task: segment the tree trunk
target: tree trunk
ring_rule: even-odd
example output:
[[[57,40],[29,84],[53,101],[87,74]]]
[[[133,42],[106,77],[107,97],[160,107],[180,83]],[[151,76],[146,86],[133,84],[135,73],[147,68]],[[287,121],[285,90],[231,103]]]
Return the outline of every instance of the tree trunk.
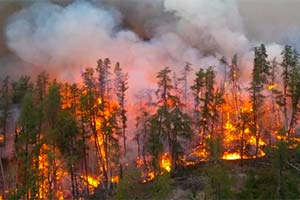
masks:
[[[127,152],[126,139],[126,128],[125,124],[123,124],[122,131],[123,138],[124,152],[125,157]]]
[[[287,83],[284,83],[283,99],[284,116],[284,126],[286,132],[288,129],[288,119],[287,104]]]
[[[240,154],[241,160],[241,167],[243,167],[243,163],[244,151],[244,136],[245,130],[244,132],[245,128],[243,125],[242,129],[241,144]]]
[[[2,178],[3,186],[3,195],[6,189],[6,183],[4,173],[2,159],[1,155],[0,158],[0,166]]]

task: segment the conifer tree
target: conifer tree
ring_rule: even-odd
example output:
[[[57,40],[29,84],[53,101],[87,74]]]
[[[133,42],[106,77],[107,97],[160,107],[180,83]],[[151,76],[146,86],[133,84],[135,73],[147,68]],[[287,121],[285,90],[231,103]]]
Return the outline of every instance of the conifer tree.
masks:
[[[20,104],[27,91],[29,91],[33,89],[33,85],[30,80],[31,78],[31,77],[24,75],[26,76],[22,75],[17,81],[13,81],[12,84],[12,100],[13,104]]]
[[[34,103],[34,98],[32,94],[28,92],[25,96],[22,104],[21,111],[18,123],[18,128],[16,134],[16,138],[15,142],[16,148],[16,154],[18,162],[17,175],[17,187],[16,185],[18,199],[34,199],[38,197],[38,182],[39,176],[38,171],[34,170],[34,161],[38,159],[37,149],[40,148],[35,143],[38,132],[38,114],[37,109]]]
[[[57,149],[58,151],[56,138],[57,130],[57,126],[60,120],[59,115],[61,111],[61,98],[59,85],[55,82],[49,86],[48,92],[46,96],[42,98],[44,102],[44,121],[45,119],[47,129],[46,130],[41,143],[45,144],[50,148],[47,152],[47,160],[49,164],[47,171],[48,183],[48,199],[56,198],[56,192],[58,188],[58,179],[57,174],[59,166],[58,167],[59,158],[58,160]],[[40,94],[42,93],[37,93]]]
[[[263,105],[265,97],[263,94],[263,92],[269,76],[270,76],[270,65],[268,61],[267,60],[268,55],[267,54],[264,44],[259,45],[261,46],[255,47],[254,54],[254,65],[252,73],[252,79],[249,90],[253,113],[253,123],[252,130],[255,136],[256,142],[256,154],[255,152],[256,157],[258,156],[259,146],[259,141],[261,136],[261,132],[263,129],[262,119],[263,111]]]
[[[171,156],[172,168],[176,168],[179,160],[179,157],[182,152],[182,147],[178,140],[179,138],[186,139],[191,139],[192,133],[191,125],[191,121],[188,115],[183,113],[181,103],[179,97],[174,95],[176,92],[170,76],[171,71],[167,66],[157,74],[158,84],[158,88],[156,92],[157,97],[159,106],[157,111],[152,118],[151,123],[151,130],[149,138],[150,148],[155,161],[157,161],[159,154],[162,150],[163,142],[165,138],[168,146],[168,151]],[[157,165],[154,161],[154,166],[158,166]]]
[[[102,100],[100,96],[97,92],[97,86],[96,79],[94,76],[94,68],[87,68],[82,75],[84,83],[83,89],[83,93],[80,98],[80,108],[82,115],[82,120],[84,127],[91,131],[93,138],[96,151],[97,164],[101,170],[104,177],[105,187],[107,190],[108,180],[108,174],[106,165],[104,152],[102,150],[99,139],[102,138],[103,141],[102,133],[100,131],[101,128],[97,126],[97,120],[99,117],[99,110],[104,108],[99,108],[102,104]],[[103,88],[102,90],[104,90],[104,86]]]
[[[290,69],[292,64],[293,66],[293,51],[291,46],[287,45],[284,48],[284,49],[281,54],[283,58],[281,65],[283,69],[282,70],[282,74],[281,74],[283,81],[283,97],[282,106],[284,110],[284,128],[287,132],[288,128],[288,101],[288,86],[290,75]]]
[[[197,73],[196,72],[196,77],[194,81],[194,83],[191,87],[192,92],[193,90],[194,102],[194,113],[195,117],[194,122],[195,120],[196,130],[198,134],[199,134],[201,138],[200,143],[204,142],[203,134],[203,127],[202,129],[203,122],[200,117],[202,117],[201,114],[201,108],[204,91],[205,83],[205,77],[206,73],[205,72],[201,67]]]
[[[72,193],[73,199],[78,199],[78,182],[76,174],[76,166],[78,166],[78,160],[80,160],[83,155],[82,152],[82,148],[85,148],[80,140],[78,140],[78,135],[79,133],[77,123],[75,119],[69,111],[64,110],[64,111],[59,112],[58,117],[58,121],[56,129],[56,134],[55,139],[58,147],[63,156],[63,158],[66,164],[66,168],[69,172],[71,181]]]
[[[124,154],[126,155],[127,148],[126,139],[127,118],[126,114],[127,112],[125,107],[126,99],[126,92],[128,89],[128,73],[124,73],[121,68],[119,63],[116,63],[114,71],[115,73],[115,84],[116,94],[119,106],[120,118],[122,126],[122,132],[123,142]]]
[[[7,130],[7,126],[10,113],[11,100],[11,96],[10,87],[9,77],[6,77],[2,82],[2,84],[0,92],[0,113],[1,111],[0,120],[0,126],[1,130],[0,134],[2,135],[2,139],[1,143],[5,143],[5,138]]]
[[[189,75],[192,70],[191,64],[187,62],[182,72],[182,77],[178,78],[180,79],[178,80],[182,82],[182,86],[181,90],[183,91],[183,102],[185,106],[185,112],[187,113],[189,109],[189,79],[188,81]]]

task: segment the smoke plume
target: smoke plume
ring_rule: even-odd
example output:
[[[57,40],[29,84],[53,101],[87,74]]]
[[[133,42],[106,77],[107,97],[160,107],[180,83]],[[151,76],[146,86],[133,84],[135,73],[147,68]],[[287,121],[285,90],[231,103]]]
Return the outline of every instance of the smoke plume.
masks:
[[[177,67],[182,67],[186,61],[198,66],[217,64],[218,56],[224,55],[229,56],[238,51],[243,50],[247,47],[248,42],[243,33],[236,4],[233,0],[226,4],[221,1],[210,2],[193,0],[187,3],[180,3],[174,0],[165,0],[161,6],[161,15],[166,15],[165,19],[174,18],[170,23],[154,21],[149,34],[150,39],[146,41],[133,31],[123,26],[123,14],[116,9],[104,4],[99,5],[83,1],[77,1],[64,7],[50,3],[36,3],[22,10],[11,17],[6,29],[7,44],[9,48],[25,61],[40,67],[56,71],[64,67],[60,75],[62,79],[73,79],[76,69],[95,65],[97,59],[107,57],[120,61],[127,70],[148,74],[166,65]],[[228,10],[233,10],[229,14]]]
[[[5,31],[7,47],[29,66],[30,70],[35,69],[45,69],[56,75],[58,79],[69,81],[79,80],[80,73],[84,68],[94,66],[99,58],[111,58],[113,62],[119,61],[125,70],[129,71],[130,81],[130,86],[136,90],[145,87],[154,82],[154,73],[166,65],[178,71],[187,62],[193,63],[194,68],[205,67],[212,65],[217,66],[221,57],[225,56],[230,59],[237,52],[242,61],[240,65],[246,75],[251,69],[253,56],[252,47],[262,41],[267,36],[270,57],[278,56],[283,42],[292,42],[297,43],[297,31],[300,27],[290,23],[288,19],[280,21],[280,25],[273,27],[286,27],[288,35],[278,34],[271,34],[262,27],[268,19],[268,14],[277,14],[279,7],[284,3],[279,0],[268,10],[266,5],[264,15],[251,13],[244,7],[248,5],[250,11],[256,9],[260,4],[254,0],[251,8],[249,1],[221,0],[189,0],[185,1],[171,0],[155,0],[151,1],[141,0],[104,0],[100,2],[91,0],[92,1],[71,1],[64,5],[48,2],[38,2],[26,5],[19,11],[9,17]],[[253,31],[256,24],[259,28],[257,32]],[[269,23],[267,27],[271,27],[274,23]],[[262,16],[261,20],[256,16]]]

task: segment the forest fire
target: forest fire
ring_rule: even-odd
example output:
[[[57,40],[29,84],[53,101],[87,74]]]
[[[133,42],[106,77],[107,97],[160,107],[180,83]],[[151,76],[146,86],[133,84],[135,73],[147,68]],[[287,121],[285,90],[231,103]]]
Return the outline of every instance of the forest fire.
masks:
[[[88,176],[87,179],[87,183],[91,186],[95,188],[97,188],[99,186],[100,182],[98,179],[99,178],[95,178],[91,176]],[[85,176],[81,176],[84,178],[85,178]]]
[[[226,152],[222,155],[222,159],[227,160],[237,160],[241,159],[240,153],[235,152],[233,153],[226,153]]]
[[[228,199],[235,197],[256,197],[256,190],[263,188],[257,185],[264,181],[274,182],[272,190],[260,200],[274,194],[271,199],[289,199],[290,189],[299,190],[296,197],[300,195],[299,180],[289,175],[300,172],[300,114],[300,58],[296,48],[289,45],[282,46],[282,41],[291,41],[283,37],[278,44],[257,44],[262,38],[249,39],[245,31],[253,26],[244,26],[245,20],[240,19],[238,1],[224,2],[220,0],[212,1],[199,0],[187,1],[169,0],[145,2],[137,0],[133,2],[104,0],[100,2],[92,1],[51,1],[39,4],[31,1],[20,5],[8,19],[0,17],[0,27],[4,34],[0,34],[0,45],[0,199],[44,200],[49,199],[134,199],[138,198],[114,198],[124,196],[121,192],[127,184],[137,184],[137,188],[164,189],[160,184],[166,184],[170,191],[179,185],[188,189],[190,199],[196,199],[204,193],[206,199],[217,199],[221,198]],[[229,182],[235,182],[235,175],[241,186],[237,188],[230,187]],[[259,171],[260,164],[267,169],[267,173]],[[19,66],[18,70],[11,70],[10,64]],[[231,191],[240,193],[229,196]],[[26,73],[18,77],[24,68]],[[290,187],[295,181],[298,185]]]
[[[49,177],[39,182],[39,191],[38,195],[40,199],[45,199],[50,198],[48,197],[52,195],[56,198],[60,200],[64,199],[63,194],[63,184],[64,178],[68,176],[68,172],[64,170],[61,166],[62,165],[61,161],[51,158],[51,155],[49,155],[50,149],[46,144],[43,144],[40,151],[39,160],[38,162],[39,166],[38,168],[40,177]]]
[[[141,181],[142,183],[146,183],[152,181],[156,176],[165,174],[167,171],[167,173],[171,172],[172,165],[171,160],[169,153],[163,153],[160,158],[159,165],[159,171],[155,171],[144,165],[147,165],[147,163],[144,163],[142,159],[137,158],[136,162],[136,166],[142,170]]]
[[[164,153],[161,158],[160,165],[161,163],[161,168],[167,170],[165,171],[170,172],[171,170],[171,164],[172,166],[171,162],[170,157],[168,153]]]
[[[115,176],[111,178],[111,182],[114,183],[119,183],[120,179],[119,180],[119,176]]]
[[[151,172],[146,173],[142,175],[142,183],[146,183],[151,181],[154,180],[155,176],[155,172],[151,171]]]
[[[34,194],[43,200],[52,196],[58,199],[63,199],[69,196],[75,197],[94,194],[97,188],[107,190],[121,181],[122,167],[119,160],[121,155],[126,153],[126,111],[124,105],[126,79],[119,80],[117,76],[125,77],[116,74],[115,80],[119,90],[117,94],[110,93],[108,82],[99,72],[106,73],[110,65],[109,60],[100,60],[97,67],[100,82],[92,84],[88,81],[94,80],[94,72],[92,68],[86,70],[83,74],[86,83],[82,85],[71,85],[65,84],[61,86],[55,83],[49,87],[49,95],[45,105],[51,107],[46,109],[56,110],[59,114],[50,112],[45,115],[49,118],[49,126],[55,131],[52,140],[46,141],[50,131],[36,136],[42,144],[39,150],[38,160],[33,159],[31,168],[38,162],[38,177],[48,177],[39,181],[38,194]],[[217,89],[210,90],[201,84],[199,89],[197,84],[191,87],[195,92],[195,118],[180,110],[185,105],[176,98],[172,99],[175,88],[165,86],[169,91],[168,98],[164,97],[164,90],[158,90],[158,108],[150,107],[154,105],[141,98],[141,115],[137,117],[137,134],[135,138],[138,144],[138,156],[136,160],[136,165],[142,172],[140,183],[148,183],[156,178],[172,171],[178,164],[188,166],[217,159],[230,160],[238,160],[262,158],[266,155],[264,148],[273,140],[289,141],[289,135],[280,136],[276,130],[267,135],[261,129],[263,124],[258,122],[255,109],[247,96],[238,93],[230,96],[230,87],[234,87],[234,82],[227,83],[223,93],[219,93]],[[201,71],[197,74],[198,82],[205,81],[213,81],[214,73],[212,67]],[[172,80],[167,77],[171,71],[167,68],[160,72],[160,79]],[[56,100],[55,95],[62,97],[55,107],[47,102]],[[192,139],[194,143],[187,148],[179,143],[188,142]],[[22,136],[25,124],[17,129],[18,136]],[[81,159],[83,163],[79,165],[74,161],[73,157]],[[84,154],[75,154],[80,148],[84,148]],[[114,71],[121,71],[118,63]],[[273,91],[277,86],[265,88]],[[202,90],[206,90],[207,95],[203,96]],[[88,165],[87,154],[92,164]],[[290,129],[290,133],[295,135],[294,129]],[[64,188],[70,188],[70,184],[72,189],[66,192]],[[101,82],[104,87],[96,88]],[[85,149],[82,143],[90,147]],[[210,96],[221,99],[216,100],[208,96]],[[293,144],[289,147],[298,147]],[[266,111],[271,106],[266,106]],[[292,140],[297,142],[297,137]],[[53,122],[50,116],[57,122]]]
[[[272,91],[273,90],[277,88],[279,86],[276,84],[272,84],[268,85],[268,90]]]

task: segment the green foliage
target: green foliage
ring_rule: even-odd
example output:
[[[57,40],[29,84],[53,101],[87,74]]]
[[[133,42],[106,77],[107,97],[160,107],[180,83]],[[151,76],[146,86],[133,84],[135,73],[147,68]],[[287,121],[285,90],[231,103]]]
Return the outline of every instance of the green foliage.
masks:
[[[30,81],[31,78],[28,76],[21,76],[18,81],[13,81],[12,84],[12,102],[15,104],[20,104],[22,101],[26,93],[26,92],[34,90],[33,89],[33,85]]]
[[[206,73],[204,70],[205,69],[200,68],[198,72],[196,73],[196,77],[194,81],[194,83],[191,87],[191,89],[193,92],[195,104],[195,110],[196,118],[199,119],[200,115],[200,110],[199,108],[201,100],[201,93],[204,86],[205,77]],[[197,121],[199,121],[198,119]]]
[[[282,192],[280,195],[278,192],[278,183],[277,174],[276,170],[272,169],[263,168],[259,170],[255,169],[250,169],[247,174],[247,178],[244,186],[242,190],[238,195],[238,199],[293,199],[297,199],[299,196],[299,191],[298,187],[300,179],[298,176],[293,175],[293,172],[289,170],[284,171],[284,182],[282,185]]]
[[[152,161],[152,165],[154,168],[154,169],[158,170],[159,165],[158,160],[159,162],[159,155],[163,150],[163,145],[161,141],[161,135],[159,131],[161,129],[160,126],[161,126],[160,117],[159,115],[155,115],[151,118],[150,123],[150,132],[149,137],[147,143],[147,147],[150,154],[151,155],[153,156]]]
[[[71,156],[71,152],[75,150],[76,145],[74,144],[76,141],[76,137],[79,132],[78,131],[76,120],[74,118],[68,111],[61,111],[58,116],[58,119],[56,135],[56,143],[61,152],[66,155]],[[79,150],[80,149],[76,150],[79,151]]]
[[[221,137],[217,136],[219,137],[215,137],[206,139],[206,143],[208,144],[207,147],[207,151],[210,152],[210,156],[212,160],[217,161],[221,156],[222,151],[223,153],[223,149]]]
[[[36,143],[36,139],[38,132],[38,115],[36,106],[34,104],[33,97],[32,93],[26,93],[22,104],[21,111],[18,123],[19,130],[16,137],[16,148],[17,158],[20,162],[19,171],[18,170],[20,181],[17,186],[17,194],[22,196],[22,197],[30,195],[32,197],[36,195],[38,186],[37,184],[38,176],[37,171],[32,167],[34,163],[34,159],[38,158],[37,150],[39,147]]]
[[[168,199],[172,189],[170,183],[171,179],[169,174],[164,174],[166,175],[156,177],[156,179],[150,182],[143,184],[140,181],[140,173],[136,170],[128,170],[124,176],[124,177],[120,182],[116,189],[115,193],[111,198],[111,199],[116,200],[130,200],[128,199],[144,200],[148,199],[155,200],[161,200]]]
[[[58,121],[58,116],[60,112],[61,102],[61,97],[59,88],[58,84],[54,83],[50,86],[49,91],[45,103],[45,109],[46,119],[49,123],[51,128],[54,128],[56,125]]]
[[[206,184],[205,192],[209,200],[210,199],[229,199],[233,198],[234,194],[232,190],[233,185],[235,180],[231,177],[229,172],[223,164],[217,163],[218,164],[208,165],[205,168],[206,175],[207,175],[209,180],[209,184],[207,186]]]
[[[75,193],[77,181],[75,177],[83,174],[81,160],[85,158],[85,173],[91,173],[97,171],[103,178],[101,185],[105,198],[110,192],[110,177],[117,175],[120,164],[120,136],[124,137],[124,148],[126,144],[127,112],[125,108],[126,97],[125,93],[128,89],[128,76],[117,63],[114,69],[115,76],[113,89],[112,82],[111,63],[109,59],[98,61],[97,68],[87,68],[82,75],[84,85],[80,87],[76,85],[65,85],[66,90],[70,90],[71,96],[61,97],[61,91],[65,87],[55,82],[49,85],[49,76],[45,71],[38,76],[34,87],[29,76],[23,76],[17,81],[13,82],[11,86],[8,78],[3,81],[0,93],[1,128],[5,125],[11,102],[18,104],[22,102],[21,112],[19,117],[15,143],[16,153],[16,158],[18,162],[17,189],[11,192],[10,199],[25,199],[29,197],[36,198],[39,190],[38,182],[45,181],[50,183],[49,189],[53,192],[48,197],[54,197],[54,189],[57,185],[55,176],[57,169],[56,161],[61,161],[70,173],[74,200],[78,197]],[[177,171],[183,176],[189,176],[188,172],[182,172],[180,167],[176,168],[185,149],[183,145],[192,139],[194,134],[192,129],[193,121],[188,115],[187,110],[183,111],[184,105],[181,101],[181,91],[178,87],[178,81],[182,81],[184,85],[184,100],[187,105],[187,76],[191,69],[187,63],[182,78],[171,78],[172,70],[167,67],[158,72],[157,79],[156,102],[148,101],[141,110],[142,114],[137,117],[137,125],[138,131],[137,140],[143,142],[143,157],[152,156],[152,167],[148,165],[143,167],[160,172],[159,159],[162,153],[167,152],[171,155],[173,174]],[[205,190],[207,197],[213,199],[226,199],[235,197],[234,189],[242,187],[235,185],[233,177],[237,177],[236,171],[229,171],[220,160],[222,148],[220,129],[223,125],[220,119],[221,107],[224,102],[223,91],[216,88],[216,74],[213,67],[198,70],[192,87],[195,103],[195,123],[198,130],[213,161],[204,168],[199,165],[199,175],[204,176],[208,181]],[[268,146],[268,156],[264,160],[269,168],[262,168],[258,167],[248,172],[247,179],[244,186],[237,196],[240,199],[295,198],[299,197],[299,176],[294,175],[299,161],[299,146],[292,156],[289,154],[292,143],[283,141],[279,142]],[[238,97],[240,89],[237,83],[237,56],[233,56],[230,76],[234,90],[238,117],[232,117],[237,121],[237,132],[242,131],[240,147],[240,155],[244,154],[247,148],[244,142],[244,133],[246,128],[250,127],[251,132],[256,134],[257,147],[261,131],[273,132],[265,128],[263,115],[265,111],[264,105],[266,84],[275,84],[276,62],[270,65],[264,44],[255,48],[254,66],[252,73],[252,80],[249,90],[253,111],[242,111],[238,108],[241,101]],[[300,88],[300,68],[298,54],[291,46],[286,46],[282,53],[282,75],[285,91],[282,95],[279,91],[272,90],[272,94],[277,96],[276,103],[286,111],[291,110],[290,124],[279,131],[282,136],[286,135],[287,127],[292,127],[296,124],[299,112]],[[140,183],[140,175],[137,170],[123,172],[124,176],[117,188],[113,199],[166,199],[172,189],[170,185],[171,181],[170,174],[165,174],[146,184]],[[46,173],[38,177],[40,149],[44,143],[49,147],[43,154],[47,155],[48,164]],[[96,153],[92,159],[97,160],[95,166],[90,166],[85,157],[87,152]],[[72,98],[72,105],[62,109],[63,101],[68,102],[68,98]],[[95,145],[94,149],[86,152],[86,145],[91,143]],[[296,167],[291,166],[292,160]],[[192,191],[196,194],[198,188]],[[222,59],[223,64],[229,65]],[[142,141],[138,136],[143,136]]]
[[[277,181],[273,171],[268,169],[268,170],[262,169],[264,170],[258,171],[254,169],[252,169],[248,171],[247,177],[245,185],[243,189],[238,195],[239,199],[275,199],[279,197],[276,197],[276,183]]]
[[[214,124],[218,119],[218,113],[217,108],[224,103],[223,94],[219,91],[214,88],[216,74],[215,74],[214,68],[210,67],[206,70],[200,69],[196,74],[196,78],[194,81],[194,85],[190,86],[193,91],[195,102],[196,125],[198,129],[201,129],[202,134],[205,135],[209,131],[214,131],[207,125],[211,123]]]
[[[179,139],[189,140],[193,137],[192,125],[192,121],[188,115],[182,111],[183,107],[181,105],[180,98],[175,95],[177,91],[173,84],[170,76],[171,70],[167,67],[158,73],[157,77],[158,81],[158,88],[156,93],[158,100],[157,104],[159,105],[157,111],[152,117],[150,121],[150,132],[148,141],[148,145],[149,151],[153,158],[152,163],[153,166],[156,170],[158,167],[158,159],[160,154],[164,149],[164,143],[167,143],[167,150],[170,154],[173,168],[177,166],[182,151],[181,143],[178,142]]]
[[[269,61],[267,60],[268,56],[266,49],[264,44],[259,45],[261,46],[255,47],[254,54],[254,66],[252,72],[252,81],[251,81],[249,90],[253,113],[253,122],[251,127],[250,128],[251,131],[254,135],[256,139],[256,157],[258,154],[259,145],[258,142],[260,138],[261,132],[263,128],[263,124],[261,124],[261,120],[263,115],[263,105],[265,98],[264,94],[263,93],[265,86],[268,82],[269,78],[271,75],[271,67]]]
[[[126,91],[128,90],[128,73],[123,73],[122,68],[121,68],[119,63],[116,63],[115,70],[114,68],[115,76],[116,76],[114,82],[115,80],[115,91],[119,106],[118,111],[119,112],[117,117],[120,122],[121,122],[120,129],[122,129],[123,144],[124,150],[125,155],[127,150],[126,146],[127,146],[126,142],[126,138],[127,118],[127,114],[126,116],[127,111],[125,108]]]
[[[48,88],[49,80],[49,74],[45,71],[44,71],[39,74],[38,74],[36,82],[35,89],[36,97],[38,102],[42,102],[46,96]]]
[[[10,114],[11,99],[10,82],[8,75],[2,82],[0,90],[0,134],[3,134],[4,136],[4,141],[0,141],[2,142],[5,142],[5,137],[7,130],[7,126]]]

